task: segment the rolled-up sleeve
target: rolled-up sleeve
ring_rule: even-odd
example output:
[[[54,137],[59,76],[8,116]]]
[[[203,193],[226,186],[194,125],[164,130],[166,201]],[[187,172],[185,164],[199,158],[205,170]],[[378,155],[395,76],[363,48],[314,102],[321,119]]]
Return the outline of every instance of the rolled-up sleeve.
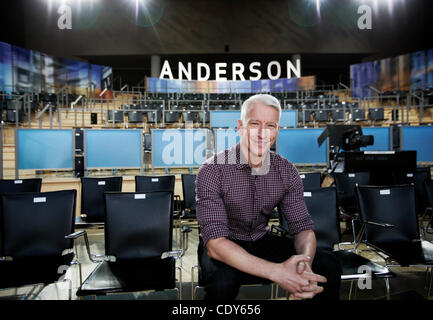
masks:
[[[308,212],[305,202],[303,192],[304,191],[302,181],[296,168],[292,164],[287,168],[289,169],[286,176],[287,179],[286,192],[280,204],[280,209],[287,222],[288,230],[292,235],[307,230],[314,230],[314,224]]]
[[[198,171],[196,177],[196,214],[203,240],[205,244],[211,239],[223,237],[228,237],[229,233],[227,214],[223,200],[221,196],[221,174],[217,164],[203,164]]]

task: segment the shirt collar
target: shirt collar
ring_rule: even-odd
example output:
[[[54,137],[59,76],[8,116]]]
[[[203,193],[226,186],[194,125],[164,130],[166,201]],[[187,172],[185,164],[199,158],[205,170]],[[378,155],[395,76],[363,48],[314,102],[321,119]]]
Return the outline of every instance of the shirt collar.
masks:
[[[265,174],[269,171],[270,165],[270,151],[268,151],[264,164],[259,170],[255,170],[251,167],[243,153],[241,152],[240,147],[240,143],[239,143],[228,151],[230,152],[235,152],[236,154],[236,168],[239,169],[247,169],[249,168],[253,174],[257,175],[261,175]]]

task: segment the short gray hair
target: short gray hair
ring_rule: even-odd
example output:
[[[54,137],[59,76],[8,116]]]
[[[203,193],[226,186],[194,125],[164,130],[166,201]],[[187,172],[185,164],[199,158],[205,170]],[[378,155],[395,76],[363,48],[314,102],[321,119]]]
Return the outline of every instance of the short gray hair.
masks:
[[[243,103],[241,109],[241,120],[244,124],[246,121],[246,116],[249,109],[253,104],[257,102],[261,102],[267,106],[271,106],[277,109],[279,113],[278,124],[279,122],[281,117],[282,111],[280,103],[278,99],[271,95],[267,94],[257,94],[250,97],[246,100]]]

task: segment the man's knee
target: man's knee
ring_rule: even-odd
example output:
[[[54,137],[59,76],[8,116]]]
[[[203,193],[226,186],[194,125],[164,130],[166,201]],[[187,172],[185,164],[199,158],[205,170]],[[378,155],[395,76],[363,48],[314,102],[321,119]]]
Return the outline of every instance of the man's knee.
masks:
[[[219,266],[212,274],[207,276],[207,283],[205,283],[206,299],[215,300],[234,300],[239,292],[240,284],[240,278],[239,271],[229,266]]]

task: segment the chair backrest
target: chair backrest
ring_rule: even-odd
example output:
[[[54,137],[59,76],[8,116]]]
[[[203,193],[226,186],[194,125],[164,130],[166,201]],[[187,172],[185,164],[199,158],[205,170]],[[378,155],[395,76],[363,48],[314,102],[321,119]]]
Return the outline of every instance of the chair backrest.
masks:
[[[96,222],[104,222],[104,192],[121,192],[122,184],[122,177],[110,177],[102,178],[90,177],[81,177],[81,214],[86,214],[86,220]]]
[[[105,193],[105,200],[106,213],[105,220],[105,251],[107,256],[115,256],[117,260],[127,260],[134,259],[155,258],[160,257],[162,253],[172,249],[172,222],[171,205],[173,196],[171,192],[162,192],[138,193]]]
[[[343,109],[335,109],[331,110],[331,117],[333,121],[344,121],[345,119],[345,113]]]
[[[165,176],[135,176],[135,182],[136,186],[135,191],[138,192],[147,192],[164,191],[168,191],[174,193],[175,179],[175,175],[169,175]]]
[[[375,121],[383,121],[384,119],[384,109],[382,108],[371,108],[369,109],[368,110],[368,115],[370,120]]]
[[[416,210],[418,214],[423,214],[427,206],[427,200],[424,186],[424,182],[431,179],[431,170],[429,166],[425,167],[417,167],[415,172],[411,172],[401,171],[392,173],[393,177],[393,184],[414,184],[415,188],[415,196]]]
[[[355,193],[355,185],[370,185],[370,172],[357,172],[355,173],[333,173],[334,180],[337,191],[337,197],[338,205],[342,207],[349,212],[353,212],[357,210],[357,207]]]
[[[375,244],[400,243],[409,242],[420,239],[417,217],[415,209],[415,194],[413,185],[394,185],[392,186],[356,186],[356,195],[359,207],[359,212],[361,220],[379,223],[385,223],[393,225],[394,227],[386,229],[380,226],[368,225],[366,229],[365,238],[368,242]]]
[[[186,209],[190,209],[191,211],[195,211],[196,207],[195,199],[196,193],[196,189],[195,185],[196,175],[194,174],[182,174],[181,179],[182,177],[182,188],[183,192],[184,206]]]
[[[365,109],[364,109],[354,108],[356,109],[352,109],[351,112],[352,120],[355,121],[362,121],[366,120],[365,113]]]
[[[41,190],[42,179],[40,178],[35,178],[31,179],[19,179],[13,180],[1,179],[0,182],[0,194],[5,193],[31,192],[40,192]]]
[[[14,259],[27,259],[43,257],[51,257],[60,256],[63,250],[71,249],[73,245],[71,240],[64,239],[66,235],[73,233],[74,229],[76,190],[59,191],[39,193],[10,193],[1,195],[0,228],[0,252],[1,256],[10,257]]]
[[[333,250],[333,245],[340,242],[340,231],[338,215],[337,198],[337,193],[335,188],[331,187],[319,188],[307,190],[304,190],[304,199],[309,213],[314,223],[314,227],[317,243],[317,247],[329,250]]]
[[[304,173],[300,174],[300,177],[302,181],[305,190],[306,189],[313,189],[320,188],[321,186],[321,173],[319,172],[314,172],[310,173]]]
[[[317,243],[317,247],[328,250],[332,250],[334,245],[335,244],[340,242],[340,231],[336,189],[333,187],[327,187],[325,188],[317,188],[304,190],[304,199],[310,216],[314,223],[314,229]],[[285,230],[288,230],[287,222],[279,209],[280,226]]]
[[[319,122],[324,122],[328,121],[328,117],[329,113],[327,110],[318,110],[316,111],[315,112],[315,120]]]
[[[415,177],[414,181],[415,185],[415,197],[417,213],[419,214],[423,214],[425,210],[428,205],[428,200],[426,192],[424,185],[426,181],[430,181],[431,179],[431,169],[428,165],[428,167],[418,167],[415,172]]]
[[[428,202],[428,206],[433,209],[433,180],[430,179],[425,181],[424,182],[425,191]]]

